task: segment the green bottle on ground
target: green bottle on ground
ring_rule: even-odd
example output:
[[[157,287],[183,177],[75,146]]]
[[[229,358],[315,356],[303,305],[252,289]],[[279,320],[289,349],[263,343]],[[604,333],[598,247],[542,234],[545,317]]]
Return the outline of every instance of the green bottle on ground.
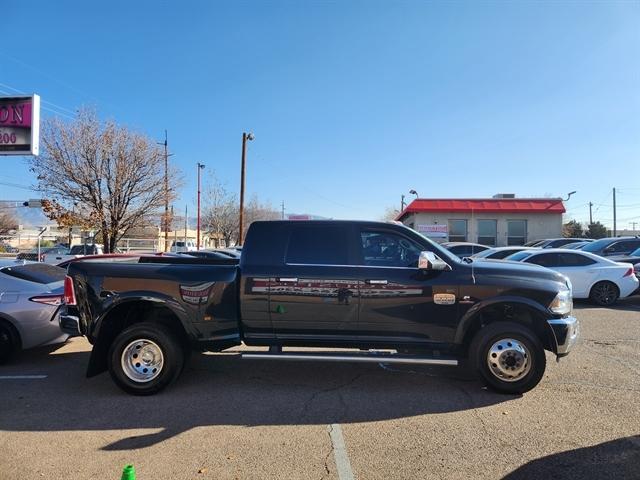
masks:
[[[131,465],[126,465],[123,469],[121,480],[136,480],[135,470],[134,466],[130,464]]]

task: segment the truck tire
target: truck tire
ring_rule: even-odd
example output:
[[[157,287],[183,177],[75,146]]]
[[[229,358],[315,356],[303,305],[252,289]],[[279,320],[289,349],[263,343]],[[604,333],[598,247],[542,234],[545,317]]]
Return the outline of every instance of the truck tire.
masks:
[[[544,374],[546,366],[546,359],[545,352],[540,340],[533,331],[522,325],[511,322],[496,322],[488,325],[477,332],[470,345],[469,352],[469,358],[471,367],[486,383],[491,388],[501,393],[512,394],[521,394],[533,389],[540,381]]]
[[[131,326],[122,331],[115,339],[110,348],[108,356],[108,365],[111,376],[115,383],[125,392],[135,395],[151,395],[159,392],[175,381],[179,377],[184,365],[185,354],[180,342],[168,328],[161,324],[149,322],[143,322]]]

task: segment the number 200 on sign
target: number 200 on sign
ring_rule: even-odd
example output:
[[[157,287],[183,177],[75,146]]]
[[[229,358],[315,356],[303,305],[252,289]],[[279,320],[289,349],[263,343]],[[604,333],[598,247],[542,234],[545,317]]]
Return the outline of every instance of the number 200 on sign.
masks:
[[[16,134],[14,133],[0,133],[0,144],[9,144],[7,143],[15,144],[17,139],[16,138]]]

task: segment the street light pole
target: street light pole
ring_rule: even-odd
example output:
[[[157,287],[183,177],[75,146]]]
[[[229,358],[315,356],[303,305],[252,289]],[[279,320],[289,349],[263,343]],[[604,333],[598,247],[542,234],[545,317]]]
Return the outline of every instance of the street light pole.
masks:
[[[158,142],[157,145],[164,145],[164,190],[165,204],[163,224],[164,230],[164,251],[167,252],[168,248],[168,236],[169,202],[168,162],[168,157],[172,155],[168,153],[168,149],[167,130],[165,130],[165,138],[164,142]]]
[[[246,148],[246,142],[254,139],[254,135],[251,133],[247,133],[243,132],[242,139],[241,171],[240,205],[239,210],[239,226],[238,245],[242,245],[243,241],[244,201],[245,181]]]
[[[200,231],[201,221],[200,208],[201,186],[201,170],[205,168],[205,165],[198,162],[197,165],[197,235],[196,248],[199,252],[200,246]]]

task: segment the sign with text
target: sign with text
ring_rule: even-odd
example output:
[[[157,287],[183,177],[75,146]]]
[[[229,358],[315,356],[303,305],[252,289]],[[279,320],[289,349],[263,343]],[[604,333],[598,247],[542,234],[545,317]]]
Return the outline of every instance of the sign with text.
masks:
[[[40,99],[38,95],[26,96],[0,97],[0,155],[39,155]]]
[[[445,224],[420,224],[416,226],[416,231],[421,233],[428,237],[437,237],[441,238],[443,237],[447,237],[448,233],[448,226]]]

